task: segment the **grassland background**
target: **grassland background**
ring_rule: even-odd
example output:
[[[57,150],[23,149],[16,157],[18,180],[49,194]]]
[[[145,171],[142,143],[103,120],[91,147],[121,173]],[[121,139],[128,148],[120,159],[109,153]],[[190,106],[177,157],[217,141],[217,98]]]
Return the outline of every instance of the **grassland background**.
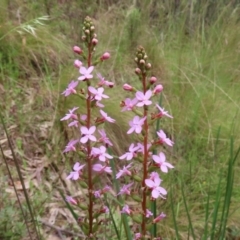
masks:
[[[108,79],[115,82],[117,86],[112,92],[113,103],[106,108],[119,121],[115,128],[108,127],[108,131],[116,145],[114,149],[115,153],[122,153],[126,145],[126,127],[125,116],[121,115],[119,105],[122,95],[118,93],[122,83],[138,84],[134,73],[134,55],[136,47],[140,45],[145,47],[153,67],[153,73],[164,86],[163,105],[175,118],[171,121],[163,121],[162,126],[175,141],[174,149],[169,155],[169,161],[175,165],[175,170],[164,178],[164,183],[173,199],[160,204],[158,208],[169,216],[162,222],[159,230],[166,239],[175,239],[175,233],[172,210],[175,214],[181,239],[190,239],[188,218],[181,190],[183,188],[197,238],[202,240],[203,230],[206,222],[205,218],[207,199],[210,199],[210,207],[214,206],[217,185],[221,176],[223,193],[226,180],[225,176],[229,157],[230,137],[234,138],[234,150],[240,145],[240,7],[239,1],[182,0],[168,1],[135,1],[101,0],[97,1],[63,0],[16,1],[0,0],[0,98],[3,116],[8,128],[26,183],[36,216],[40,219],[51,220],[53,225],[60,225],[74,230],[74,222],[61,200],[57,189],[64,189],[70,192],[77,191],[75,187],[64,181],[66,175],[75,159],[66,157],[61,153],[71,133],[58,121],[69,107],[76,103],[74,98],[66,101],[60,95],[69,81],[76,78],[78,73],[73,70],[74,55],[70,52],[73,45],[81,45],[81,29],[84,18],[88,15],[94,19],[99,39],[98,53],[109,51],[112,57],[103,67],[102,74]],[[0,156],[0,239],[27,239],[26,229],[21,219],[21,214],[18,210],[14,193],[3,161]],[[236,172],[228,222],[229,230],[237,236],[240,229],[240,195],[239,160],[234,167]],[[0,142],[16,182],[18,181],[12,156],[4,133],[0,127]],[[43,224],[40,229],[45,238],[52,236],[52,231]],[[19,184],[19,195],[24,205],[21,185]]]

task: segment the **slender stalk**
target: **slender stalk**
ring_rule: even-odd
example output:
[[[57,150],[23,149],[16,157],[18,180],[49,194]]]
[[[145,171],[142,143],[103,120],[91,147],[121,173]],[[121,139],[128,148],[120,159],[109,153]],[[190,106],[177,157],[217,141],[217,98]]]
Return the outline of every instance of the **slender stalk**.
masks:
[[[90,141],[88,141],[87,146],[87,156],[88,174],[88,187],[89,203],[88,207],[89,221],[89,237],[93,236],[92,235],[93,229],[93,191],[92,172],[92,167],[91,150],[91,146]],[[87,126],[88,130],[90,128],[91,112],[91,94],[89,90],[88,91],[88,97],[86,101],[87,111]],[[91,41],[88,45],[88,67],[92,66],[91,65],[91,60],[92,54],[91,55],[92,47]]]
[[[146,223],[145,219],[146,213],[146,191],[145,180],[147,177],[147,165],[148,151],[147,147],[148,139],[148,131],[147,112],[147,106],[144,106],[144,117],[146,117],[145,121],[144,122],[144,133],[145,131],[144,140],[144,150],[143,169],[143,174],[142,185],[143,193],[142,210],[143,214],[141,227],[142,229],[142,235],[145,236],[146,234]],[[143,89],[144,95],[146,92],[146,74],[144,73],[142,75],[142,79]]]

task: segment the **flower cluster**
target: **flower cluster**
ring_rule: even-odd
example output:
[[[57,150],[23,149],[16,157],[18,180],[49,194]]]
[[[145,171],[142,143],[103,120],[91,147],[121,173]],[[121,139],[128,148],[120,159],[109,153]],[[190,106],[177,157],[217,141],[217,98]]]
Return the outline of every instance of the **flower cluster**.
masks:
[[[78,182],[81,187],[87,189],[86,197],[82,198],[76,198],[72,196],[67,196],[66,201],[73,206],[75,206],[87,212],[84,219],[79,222],[82,230],[89,239],[95,239],[97,231],[103,221],[102,214],[106,214],[110,211],[104,200],[103,195],[111,190],[111,186],[101,184],[100,177],[113,173],[110,163],[114,159],[108,152],[108,148],[113,146],[113,144],[107,135],[103,126],[105,122],[114,124],[115,120],[104,109],[104,101],[108,100],[109,96],[105,92],[106,88],[112,88],[114,83],[105,79],[101,74],[96,72],[96,66],[111,57],[107,51],[98,57],[95,52],[98,41],[94,25],[88,16],[84,21],[82,39],[85,45],[83,49],[77,46],[73,46],[73,51],[82,59],[76,59],[73,64],[79,73],[77,80],[71,80],[66,89],[62,93],[66,98],[72,95],[79,96],[81,107],[85,105],[85,109],[80,111],[80,107],[76,106],[69,110],[60,120],[67,122],[67,126],[77,132],[77,136],[70,140],[65,147],[63,153],[67,154],[76,153],[78,160],[74,163],[73,167],[66,179]],[[156,99],[163,90],[163,86],[159,84],[155,76],[150,76],[151,64],[147,61],[148,57],[144,49],[140,46],[136,53],[135,61],[137,65],[135,72],[139,79],[142,85],[141,89],[137,89],[126,82],[122,88],[134,96],[121,101],[121,112],[130,111],[135,114],[129,122],[128,135],[134,135],[135,142],[131,143],[127,151],[119,157],[117,166],[121,166],[115,176],[116,180],[123,183],[123,187],[114,195],[118,198],[130,198],[138,203],[133,205],[124,204],[121,209],[120,213],[131,217],[134,223],[133,230],[133,239],[146,239],[149,235],[152,240],[154,238],[148,230],[152,225],[156,224],[167,216],[162,212],[157,213],[151,211],[151,203],[156,202],[157,199],[166,199],[167,191],[162,185],[161,173],[166,173],[174,167],[167,161],[164,149],[167,147],[171,147],[175,144],[166,134],[162,129],[158,129],[156,133],[152,134],[151,128],[154,128],[154,124],[162,118],[173,118],[167,111],[158,104],[154,104],[154,98]],[[93,118],[92,109],[99,114]],[[134,190],[140,184],[142,185],[138,191]],[[161,151],[157,150],[161,147]]]
[[[97,73],[95,79],[95,67],[100,63],[108,59],[110,55],[107,51],[99,57],[95,57],[95,49],[98,41],[94,26],[90,18],[88,16],[84,22],[82,39],[86,46],[87,51],[86,53],[78,46],[73,46],[73,51],[84,60],[86,60],[86,64],[78,59],[74,60],[74,65],[77,69],[79,73],[77,80],[72,80],[67,87],[62,93],[65,97],[72,95],[77,95],[83,100],[86,107],[84,112],[78,113],[79,107],[72,108],[68,112],[60,121],[68,121],[68,127],[74,128],[74,131],[78,133],[78,136],[70,140],[63,151],[64,153],[77,152],[80,160],[74,164],[73,169],[67,177],[68,180],[79,181],[80,186],[87,188],[88,192],[87,194],[88,200],[86,201],[76,199],[70,196],[66,196],[66,201],[73,205],[77,206],[83,210],[87,210],[86,218],[81,228],[88,237],[93,237],[96,230],[100,224],[99,216],[103,213],[109,213],[108,207],[104,205],[104,201],[102,201],[101,196],[111,190],[110,186],[99,186],[97,179],[103,174],[111,174],[112,172],[109,162],[113,157],[107,153],[108,147],[113,145],[107,136],[103,126],[105,122],[113,123],[116,121],[103,110],[104,106],[102,102],[110,97],[105,94],[105,88],[112,88],[114,83],[106,80],[101,74]],[[99,113],[97,118],[92,118],[92,111],[95,107]],[[81,85],[81,90],[76,88]]]
[[[162,84],[157,84],[157,78],[153,76],[148,77],[151,64],[147,62],[147,56],[145,50],[140,46],[137,51],[135,61],[137,65],[135,72],[142,84],[142,89],[137,89],[127,83],[123,85],[123,90],[134,93],[133,98],[127,98],[121,102],[122,111],[131,111],[136,114],[129,122],[129,129],[126,134],[134,134],[137,142],[130,145],[128,151],[118,158],[120,159],[128,161],[128,165],[124,166],[116,175],[117,179],[124,177],[126,178],[125,180],[128,184],[123,185],[118,195],[122,195],[131,196],[133,199],[141,204],[141,210],[137,207],[132,207],[125,204],[120,212],[131,217],[136,224],[141,224],[141,227],[136,227],[136,229],[142,229],[137,232],[135,232],[134,239],[141,239],[149,234],[147,231],[147,225],[155,224],[167,215],[162,213],[158,216],[156,216],[149,210],[151,202],[155,201],[158,199],[166,199],[167,192],[165,188],[161,186],[162,182],[160,176],[160,172],[166,173],[174,167],[170,163],[166,161],[166,157],[163,151],[156,153],[157,148],[163,144],[172,147],[174,143],[171,139],[169,139],[163,130],[158,130],[155,137],[152,136],[150,130],[154,123],[163,117],[172,118],[170,114],[157,104],[153,104],[154,98],[162,92],[163,88]],[[140,198],[136,198],[133,188],[136,182],[141,182],[141,189]],[[139,162],[141,162],[143,166],[139,167]],[[139,174],[136,176],[136,171]]]

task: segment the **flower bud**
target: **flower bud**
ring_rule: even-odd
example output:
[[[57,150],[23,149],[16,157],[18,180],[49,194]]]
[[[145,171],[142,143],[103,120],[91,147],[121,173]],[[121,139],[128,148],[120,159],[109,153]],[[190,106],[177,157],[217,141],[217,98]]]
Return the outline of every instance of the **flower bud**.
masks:
[[[101,61],[106,60],[110,58],[110,53],[106,52],[101,56],[100,60],[103,60]]]
[[[163,213],[160,214],[160,215],[156,217],[153,221],[153,223],[156,223],[160,221],[167,216]]]
[[[137,223],[140,224],[142,223],[142,216],[140,215],[133,215],[132,220]]]
[[[74,65],[76,68],[80,68],[82,66],[82,62],[78,60],[76,60],[74,61]]]
[[[124,90],[128,91],[132,91],[133,89],[133,87],[132,86],[128,84],[124,84],[123,87]]]
[[[95,37],[94,39],[93,37],[92,42],[94,45],[97,45],[98,41]]]
[[[141,59],[140,62],[140,64],[143,64],[141,65],[145,64],[145,60]]]
[[[151,83],[149,84],[153,84],[156,83],[157,79],[155,76],[152,76],[149,81]]]
[[[94,31],[95,27],[93,26],[91,26],[90,29],[92,31]]]
[[[88,208],[88,206],[84,204],[78,204],[79,207],[83,210],[87,210]]]
[[[156,94],[162,92],[163,88],[164,87],[160,84],[156,86],[153,91],[153,94]]]
[[[142,199],[139,195],[135,194],[132,194],[131,196],[134,201],[135,199],[135,201],[140,203],[141,201],[142,203]]]
[[[77,201],[73,198],[71,196],[67,196],[66,199],[67,202],[74,205],[77,205]]]
[[[135,71],[136,74],[139,75],[141,74],[141,69],[140,68],[136,68]]]
[[[89,35],[90,33],[91,32],[87,29],[88,30],[85,30],[86,35]]]
[[[78,54],[81,54],[82,53],[82,49],[80,47],[76,46],[74,46],[73,49],[74,52]]]
[[[149,63],[146,64],[146,68],[147,70],[151,69],[151,64]]]

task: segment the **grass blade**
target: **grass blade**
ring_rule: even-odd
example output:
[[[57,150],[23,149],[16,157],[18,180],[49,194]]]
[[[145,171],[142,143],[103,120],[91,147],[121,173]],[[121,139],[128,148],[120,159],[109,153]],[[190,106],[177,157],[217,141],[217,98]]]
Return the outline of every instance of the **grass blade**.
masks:
[[[181,190],[183,198],[184,205],[187,213],[187,216],[189,224],[190,229],[192,234],[192,236],[194,240],[196,239],[194,231],[192,224],[191,218],[190,215],[186,201],[186,199],[183,188],[183,184],[181,180]]]
[[[24,195],[27,205],[31,218],[33,224],[34,230],[38,239],[40,240],[41,238],[40,236],[37,228],[35,219],[34,214],[32,209],[30,200],[25,186],[23,177],[14,151],[13,148],[6,126],[4,122],[2,114],[0,113],[0,117],[3,128],[7,138],[10,149],[12,154],[17,172],[19,178],[21,183]],[[15,193],[18,199],[18,195],[15,187],[14,182],[12,178],[10,170],[7,164],[5,157],[3,157],[6,165],[7,166],[7,170],[10,175],[9,175],[13,184]],[[24,220],[26,224],[29,234],[30,238],[32,239],[26,217],[24,213],[20,202],[19,202],[20,204],[21,211],[24,217]],[[1,151],[3,156],[4,156],[3,151],[1,146]],[[3,112],[2,107],[0,112],[2,112]],[[19,199],[17,200],[19,201]]]
[[[115,188],[116,192],[118,192],[120,191],[120,187],[119,183],[116,178],[116,169],[114,161],[114,159],[112,159],[111,161],[110,159],[110,164],[112,171],[112,176],[113,184]],[[127,216],[124,214],[122,214],[122,219],[126,235],[127,239],[127,240],[131,240],[132,238],[131,230],[130,229]],[[123,207],[124,204],[124,201],[120,195],[118,197],[119,201]],[[112,155],[112,153],[110,149],[108,149],[109,154]]]

